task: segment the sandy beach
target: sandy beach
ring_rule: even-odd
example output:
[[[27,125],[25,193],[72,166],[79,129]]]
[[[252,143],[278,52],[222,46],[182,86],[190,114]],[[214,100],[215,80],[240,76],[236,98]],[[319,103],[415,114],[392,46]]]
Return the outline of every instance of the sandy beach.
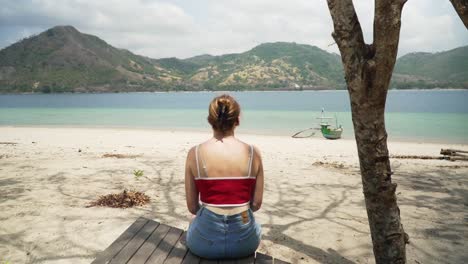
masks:
[[[193,146],[211,137],[211,133],[125,129],[19,127],[0,127],[0,263],[90,263],[98,252],[103,250],[140,216],[149,218],[184,229],[188,226],[190,216],[185,204],[184,183],[184,164],[187,152]],[[293,263],[374,263],[371,241],[364,202],[355,141],[351,140],[330,141],[320,137],[297,139],[284,136],[269,136],[238,134],[239,139],[256,145],[262,151],[266,183],[263,208],[255,214],[263,229],[263,239],[259,251]],[[468,239],[468,162],[439,160],[392,159],[393,179],[398,185],[397,193],[403,225],[410,238],[410,243],[407,247],[407,263],[468,263],[467,243]],[[87,207],[89,203],[100,195],[119,192],[124,189],[143,191],[150,196],[151,202],[146,206],[127,209]],[[468,145],[396,142],[389,138],[389,149],[391,155],[423,155],[438,156],[441,148],[468,149]],[[138,180],[132,175],[135,169],[144,170],[144,177]],[[128,158],[105,158],[103,154],[123,154]]]

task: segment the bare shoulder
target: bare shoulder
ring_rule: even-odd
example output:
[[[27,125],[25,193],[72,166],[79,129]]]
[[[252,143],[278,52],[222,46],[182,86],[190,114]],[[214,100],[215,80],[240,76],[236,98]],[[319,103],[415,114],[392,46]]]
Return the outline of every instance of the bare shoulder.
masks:
[[[190,148],[187,154],[187,160],[191,160],[194,159],[195,156],[196,146],[194,146]]]
[[[254,152],[254,155],[260,158],[261,158],[261,153],[260,149],[256,146],[252,144]]]

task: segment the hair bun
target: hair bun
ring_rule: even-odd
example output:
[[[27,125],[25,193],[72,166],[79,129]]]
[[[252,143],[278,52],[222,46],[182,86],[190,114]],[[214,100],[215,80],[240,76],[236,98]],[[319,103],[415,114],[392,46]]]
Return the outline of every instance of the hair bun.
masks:
[[[213,129],[218,130],[224,133],[234,128],[234,126],[238,125],[238,119],[240,112],[240,107],[236,100],[230,95],[225,94],[214,98],[210,104],[209,111],[208,122],[212,125]]]
[[[218,116],[218,121],[222,122],[223,121],[227,120],[229,118],[228,116],[231,106],[231,101],[224,97],[221,97],[217,99],[218,112],[217,110]]]

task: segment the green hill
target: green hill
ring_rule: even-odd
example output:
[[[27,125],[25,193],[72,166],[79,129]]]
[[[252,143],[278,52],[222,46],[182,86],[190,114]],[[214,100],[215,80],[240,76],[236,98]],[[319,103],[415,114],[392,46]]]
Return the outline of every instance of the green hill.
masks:
[[[342,69],[338,55],[329,53],[313,46],[290,43],[268,43],[260,45],[244,53],[218,56],[202,55],[183,60],[175,58],[153,59],[136,55],[126,50],[114,48],[98,37],[82,33],[70,26],[57,26],[38,35],[27,38],[0,51],[0,92],[96,92],[129,91],[182,90],[272,89],[281,88],[293,89],[299,88],[324,88],[333,89],[343,87]]]
[[[428,88],[443,87],[468,88],[468,46],[464,46],[449,51],[434,53],[411,53],[399,58],[395,66],[393,82],[397,88]]]
[[[172,82],[171,75],[164,69],[159,69],[150,59],[136,55],[126,50],[116,49],[97,37],[81,33],[71,26],[57,26],[38,35],[23,40],[0,51],[0,86],[2,91],[19,92],[37,92],[92,91],[96,92],[103,91],[117,91],[125,88],[131,90],[133,86],[140,86],[145,83],[166,84],[168,79]]]
[[[206,54],[186,59],[170,58],[154,59],[136,55],[127,50],[115,48],[95,36],[84,34],[70,26],[56,26],[36,36],[32,36],[0,50],[0,93],[11,92],[110,92],[186,90],[307,89],[345,89],[342,65],[340,55],[329,53],[314,46],[285,42],[265,43],[243,53],[214,56]],[[468,87],[468,46],[441,53],[414,53],[401,57],[397,62],[392,86],[399,88]]]
[[[230,88],[237,89],[243,88],[246,89],[252,88],[256,89],[275,88],[293,88],[297,87],[306,88],[324,88],[333,89],[345,86],[344,85],[343,73],[339,55],[329,53],[313,46],[293,43],[278,42],[276,43],[268,43],[262,44],[244,53],[215,56],[204,55],[187,59],[184,61],[198,64],[200,68],[190,76],[190,81],[197,83],[203,83],[204,88],[211,89],[217,88],[222,89]]]

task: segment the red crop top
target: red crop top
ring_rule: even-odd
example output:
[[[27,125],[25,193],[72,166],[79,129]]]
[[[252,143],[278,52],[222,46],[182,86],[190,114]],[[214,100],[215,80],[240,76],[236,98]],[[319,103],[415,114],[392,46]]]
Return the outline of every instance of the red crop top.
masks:
[[[212,206],[223,207],[231,207],[249,204],[254,192],[256,181],[256,177],[251,177],[251,171],[253,156],[253,146],[250,146],[250,154],[248,168],[248,175],[245,177],[207,177],[201,178],[200,173],[198,153],[198,145],[196,148],[197,177],[195,179],[195,183],[200,195],[200,200],[203,204]],[[205,165],[202,158],[203,166],[205,170]]]

